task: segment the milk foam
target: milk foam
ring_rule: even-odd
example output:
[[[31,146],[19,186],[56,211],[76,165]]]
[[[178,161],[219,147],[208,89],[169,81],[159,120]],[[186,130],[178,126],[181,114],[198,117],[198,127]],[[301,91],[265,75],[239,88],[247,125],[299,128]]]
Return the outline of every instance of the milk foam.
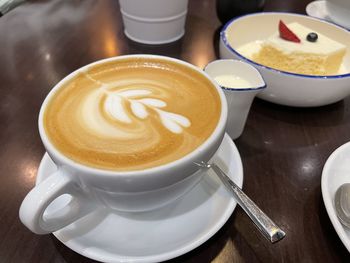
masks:
[[[131,89],[119,91],[109,91],[108,86],[104,83],[99,90],[101,92],[94,92],[92,96],[84,107],[83,114],[89,108],[94,108],[93,105],[99,104],[103,93],[107,97],[104,101],[103,106],[104,112],[117,121],[128,124],[132,123],[134,121],[133,116],[134,116],[142,120],[146,119],[149,115],[149,111],[153,111],[157,113],[162,124],[170,131],[177,134],[182,133],[184,129],[190,127],[191,123],[189,119],[182,115],[170,112],[160,108],[166,107],[167,103],[160,99],[152,98],[152,90],[147,88],[141,89]],[[102,115],[99,111],[92,112],[88,110],[88,115],[92,116],[96,119],[100,119]],[[90,117],[86,125],[91,127],[90,123],[96,123],[96,121],[92,122]],[[131,110],[126,109],[129,104]],[[119,127],[116,122],[115,127]],[[94,128],[99,129],[96,125]]]
[[[131,119],[128,114],[125,110],[122,104],[122,97],[117,95],[111,94],[110,93],[105,101],[104,106],[105,111],[111,115],[114,118],[119,121],[127,123],[131,123],[132,122]]]
[[[186,127],[190,127],[191,123],[187,118],[177,114],[159,110],[157,110],[158,113],[160,117],[162,124],[168,129],[172,132],[175,133],[179,134],[183,132],[183,128]]]
[[[144,119],[148,117],[148,112],[143,104],[138,101],[134,100],[130,100],[131,105],[131,109],[135,116],[136,116],[141,119]]]
[[[99,168],[117,170],[137,170],[157,166],[180,158],[199,146],[212,133],[218,121],[221,106],[219,97],[212,83],[200,74],[174,63],[163,64],[159,59],[149,64],[149,59],[143,61],[130,59],[121,64],[117,63],[95,67],[82,71],[62,88],[51,100],[46,110],[44,125],[50,139],[57,148],[68,157],[78,162]],[[200,92],[197,91],[200,86]]]

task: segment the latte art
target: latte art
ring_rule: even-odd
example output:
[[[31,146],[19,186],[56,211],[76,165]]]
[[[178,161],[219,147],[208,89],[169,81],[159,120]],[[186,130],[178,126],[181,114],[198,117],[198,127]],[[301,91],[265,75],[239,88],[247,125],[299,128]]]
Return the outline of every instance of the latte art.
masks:
[[[175,63],[164,62],[157,59],[126,59],[100,65],[79,73],[53,96],[45,113],[44,123],[47,134],[54,145],[65,155],[73,160],[86,165],[98,168],[116,170],[135,170],[153,167],[178,159],[197,148],[213,131],[218,121],[220,113],[220,99],[212,83],[196,71]]]
[[[183,127],[190,127],[190,121],[185,117],[179,114],[171,113],[160,109],[168,105],[163,101],[158,99],[150,98],[142,98],[143,96],[153,94],[148,90],[144,89],[142,90],[130,90],[118,92],[111,93],[107,93],[107,98],[104,103],[104,107],[105,111],[109,113],[112,117],[121,122],[127,123],[131,123],[132,121],[127,111],[123,105],[123,101],[127,101],[130,105],[131,112],[137,117],[141,119],[146,119],[149,115],[149,110],[152,110],[158,113],[160,119],[163,125],[173,133],[180,133],[183,131]]]
[[[126,124],[132,124],[132,122],[137,122],[136,117],[140,120],[146,119],[152,114],[157,114],[159,120],[163,126],[173,133],[182,133],[184,127],[190,127],[191,123],[189,119],[181,115],[175,113],[169,112],[163,109],[168,104],[164,101],[167,98],[171,98],[171,94],[164,89],[154,88],[152,83],[148,84],[143,80],[143,85],[149,86],[149,88],[138,89],[137,85],[131,81],[112,82],[113,84],[104,83],[98,80],[93,79],[93,77],[85,73],[85,77],[96,83],[97,89],[90,93],[77,110],[81,113],[80,119],[86,121],[83,125],[92,130],[97,134],[104,132],[104,136],[114,137],[122,139],[131,139],[140,135],[132,133],[123,133]],[[164,98],[162,99],[152,97],[152,89],[158,96]],[[115,128],[103,129],[106,125],[110,125]],[[103,120],[104,125],[100,124]]]

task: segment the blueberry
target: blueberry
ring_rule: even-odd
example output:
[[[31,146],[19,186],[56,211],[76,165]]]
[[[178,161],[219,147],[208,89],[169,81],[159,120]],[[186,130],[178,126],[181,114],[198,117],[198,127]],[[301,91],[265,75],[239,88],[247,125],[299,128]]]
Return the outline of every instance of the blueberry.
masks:
[[[312,32],[308,34],[307,37],[307,41],[312,42],[316,42],[318,38],[318,37],[317,33]]]

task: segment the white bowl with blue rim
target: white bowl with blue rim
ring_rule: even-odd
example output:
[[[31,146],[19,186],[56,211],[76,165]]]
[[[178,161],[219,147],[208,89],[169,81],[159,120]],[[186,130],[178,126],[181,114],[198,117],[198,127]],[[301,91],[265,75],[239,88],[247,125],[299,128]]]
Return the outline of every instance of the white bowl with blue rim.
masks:
[[[237,139],[243,132],[248,114],[254,97],[266,88],[266,84],[258,70],[249,64],[240,60],[226,59],[221,59],[210,62],[204,69],[204,70],[209,76],[213,78],[222,89],[227,99],[228,111],[228,116],[227,120],[226,131],[232,139]]]
[[[315,18],[299,14],[275,12],[265,12],[246,15],[233,19],[224,26],[220,34],[220,57],[224,59],[232,58],[246,61],[258,69],[266,82],[267,88],[256,96],[261,99],[282,105],[298,107],[312,107],[321,106],[337,102],[350,95],[350,32],[343,28],[334,24]],[[278,30],[278,23],[280,19],[286,23],[297,22],[325,35],[347,46],[347,52],[343,60],[343,72],[337,75],[327,76],[320,76],[299,74],[278,70],[270,67],[264,66],[251,60],[237,52],[237,48],[245,44],[253,41],[266,39]]]

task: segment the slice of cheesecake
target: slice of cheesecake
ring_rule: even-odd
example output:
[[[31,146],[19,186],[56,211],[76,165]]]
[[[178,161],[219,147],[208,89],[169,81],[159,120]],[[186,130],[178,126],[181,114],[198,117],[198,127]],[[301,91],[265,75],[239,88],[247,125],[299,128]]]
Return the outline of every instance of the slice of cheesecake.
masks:
[[[341,65],[344,56],[346,52],[346,46],[329,38],[322,34],[304,26],[295,22],[286,25],[300,40],[300,42],[289,41],[281,38],[279,32],[277,32],[264,41],[259,42],[259,48],[256,48],[256,42],[254,48],[256,52],[252,52],[252,45],[243,47],[237,51],[242,53],[244,56],[250,48],[250,54],[247,54],[252,60],[264,65],[277,69],[290,72],[311,75],[333,75],[337,74]],[[315,32],[319,38],[314,42],[308,41],[307,37],[310,32]]]

